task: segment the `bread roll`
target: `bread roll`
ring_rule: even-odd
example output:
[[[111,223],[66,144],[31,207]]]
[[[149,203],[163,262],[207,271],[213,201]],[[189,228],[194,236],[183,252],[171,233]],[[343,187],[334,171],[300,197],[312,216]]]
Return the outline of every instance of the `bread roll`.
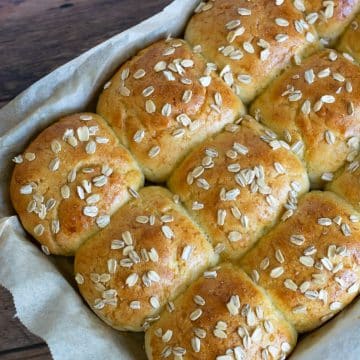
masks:
[[[309,190],[309,183],[305,168],[299,159],[286,148],[287,144],[276,140],[275,134],[261,125],[250,117],[245,117],[239,125],[229,125],[225,131],[214,138],[206,141],[190,154],[175,171],[168,182],[169,187],[174,193],[178,194],[193,217],[207,233],[217,251],[222,251],[223,258],[238,258],[254,244],[279,218],[286,211],[296,208],[297,196]]]
[[[215,264],[217,258],[205,236],[189,218],[181,206],[172,202],[172,195],[168,190],[157,187],[145,187],[139,193],[139,197],[122,207],[113,217],[111,225],[87,241],[76,253],[74,269],[81,293],[95,313],[112,327],[120,330],[141,331],[157,318],[164,305],[175,297],[207,267]]]
[[[97,110],[112,126],[124,145],[132,152],[142,168],[147,179],[156,182],[161,182],[165,181],[178,162],[197,144],[204,140],[208,136],[220,131],[225,124],[233,122],[239,115],[244,113],[244,108],[241,102],[216,74],[214,64],[206,63],[202,57],[192,52],[190,47],[182,40],[170,39],[156,42],[122,65],[110,82],[106,84],[105,88],[99,99]]]
[[[42,245],[44,252],[60,255],[72,255],[84,240],[109,224],[111,215],[130,198],[129,189],[137,190],[143,183],[143,175],[127,150],[121,146],[112,131],[100,116],[88,112],[64,117],[40,133],[22,154],[15,158],[16,165],[11,179],[10,192],[13,205],[25,229]]]
[[[292,57],[296,56],[296,60],[319,46],[315,30],[305,22],[303,14],[295,8],[292,1],[286,1],[276,6],[276,1],[262,0],[253,1],[241,0],[213,0],[206,3],[202,2],[186,28],[185,39],[194,46],[200,45],[204,56],[218,65],[225,81],[245,103],[249,103],[257,95],[286,67],[290,64]]]
[[[296,342],[297,334],[272,304],[263,290],[255,285],[241,269],[229,264],[224,264],[217,269],[209,270],[186,290],[175,302],[173,311],[162,313],[160,320],[147,331],[145,337],[145,348],[149,360],[165,358],[173,359],[206,360],[212,359],[221,360],[234,360],[247,359],[251,360],[274,359],[284,359],[286,355],[290,353]]]
[[[300,199],[298,209],[292,217],[286,221],[281,223],[262,239],[241,261],[241,266],[266,290],[274,304],[296,328],[300,333],[312,330],[331,318],[353,300],[358,295],[360,280],[360,223],[352,221],[359,219],[358,214],[349,204],[331,192],[311,192]]]
[[[360,60],[360,44],[359,40],[360,36],[360,13],[350,24],[347,29],[343,34],[336,48],[341,52],[347,53],[355,59],[359,64]]]
[[[314,188],[322,187],[325,181],[331,180],[334,172],[342,166],[349,155],[358,149],[360,132],[360,67],[333,50],[326,50],[318,53],[305,60],[300,66],[295,66],[287,71],[270,85],[268,89],[252,104],[250,112],[279,135],[283,136],[297,151],[305,159],[310,179]]]
[[[295,0],[294,3],[296,7],[306,15],[306,21],[310,24],[314,24],[315,27],[320,37],[324,40],[325,44],[333,43],[334,41],[341,33],[351,21],[360,7],[360,0],[333,0],[329,1],[319,0]]]
[[[336,174],[335,179],[329,184],[327,188],[332,191],[336,193],[345,199],[360,213],[360,157],[358,157],[348,164]]]

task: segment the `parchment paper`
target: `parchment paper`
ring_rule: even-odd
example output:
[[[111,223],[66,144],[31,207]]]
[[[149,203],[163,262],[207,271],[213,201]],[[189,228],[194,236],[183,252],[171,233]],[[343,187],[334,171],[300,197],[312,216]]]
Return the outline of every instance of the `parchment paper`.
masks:
[[[36,83],[0,111],[0,283],[12,292],[18,318],[32,332],[46,341],[55,360],[78,360],[145,359],[142,335],[126,334],[115,331],[100,321],[84,303],[70,282],[66,278],[67,271],[63,267],[64,260],[60,258],[47,257],[30,240],[22,228],[10,204],[8,192],[9,180],[13,166],[10,158],[22,152],[31,139],[57,118],[66,114],[86,110],[93,110],[92,103],[102,86],[120,64],[139,50],[157,39],[166,37],[170,33],[175,36],[180,35],[188,18],[199,1],[195,0],[176,0],[159,14],[124,32],[110,39],[56,70]],[[336,360],[342,359],[351,360],[360,360],[360,305],[358,301],[345,310],[335,319],[319,330],[307,336],[299,344],[291,358],[295,360],[319,359]]]

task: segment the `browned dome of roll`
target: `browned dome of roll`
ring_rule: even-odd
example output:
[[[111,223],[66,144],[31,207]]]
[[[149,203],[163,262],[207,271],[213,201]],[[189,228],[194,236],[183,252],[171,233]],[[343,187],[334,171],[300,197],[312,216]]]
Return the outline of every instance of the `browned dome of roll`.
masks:
[[[341,52],[347,53],[355,59],[360,64],[360,40],[359,42],[360,34],[360,14],[358,14],[354,20],[350,24],[346,30],[343,34],[336,48]]]
[[[256,1],[238,0],[215,0],[201,3],[197,9],[195,14],[190,20],[185,33],[185,39],[194,46],[200,46],[204,56],[218,65],[221,71],[221,75],[246,104],[258,94],[286,67],[290,64],[293,57],[296,62],[304,55],[312,51],[319,46],[316,33],[312,26],[306,23],[303,13],[295,8],[293,1],[277,1],[261,0]]]
[[[139,191],[139,197],[126,204],[113,216],[111,224],[86,242],[76,253],[75,264],[76,279],[81,293],[90,306],[98,316],[115,329],[127,331],[141,331],[147,328],[151,322],[156,320],[166,304],[171,308],[171,301],[191,283],[202,271],[216,263],[217,258],[203,233],[199,229],[189,218],[182,207],[173,201],[173,196],[168,190],[158,187],[146,187]]]
[[[348,164],[336,174],[334,180],[329,184],[327,188],[332,191],[336,193],[345,199],[360,213],[360,157],[358,157]]]
[[[15,158],[16,165],[11,180],[10,192],[13,205],[25,229],[42,245],[44,252],[61,255],[72,255],[84,240],[108,224],[113,213],[131,197],[129,191],[138,189],[143,183],[143,176],[134,160],[126,149],[120,145],[113,132],[102,118],[96,114],[82,113],[64,117],[40,133],[23,154]]]
[[[201,56],[193,52],[185,41],[177,39],[160,40],[138,53],[135,57],[123,64],[112,79],[105,86],[98,103],[97,110],[111,125],[123,143],[134,155],[149,180],[157,182],[165,181],[173,169],[192,148],[209,136],[219,131],[228,123],[232,122],[245,111],[241,102],[216,74],[214,65],[206,62]]]
[[[303,63],[288,70],[272,83],[264,93],[255,100],[251,107],[250,112],[261,121],[277,133],[282,136],[296,148],[299,155],[304,156],[311,182],[314,187],[321,187],[325,181],[331,181],[334,171],[338,170],[347,160],[351,161],[359,148],[360,124],[360,67],[347,58],[333,50],[324,50],[306,59]]]
[[[297,334],[293,328],[276,309],[262,289],[254,284],[242,270],[230,264],[222,264],[220,267],[207,271],[181,295],[174,301],[174,308],[172,312],[163,312],[159,320],[145,334],[145,348],[149,360],[154,360],[164,358],[183,358],[191,360],[204,360],[215,359],[219,360],[244,359],[255,360],[272,359],[276,360],[283,359],[288,355],[296,344]]]
[[[351,21],[360,7],[360,0],[332,0],[328,1],[320,0],[295,0],[294,4],[299,10],[304,12],[307,22],[314,25],[320,37],[325,40],[325,44],[332,43],[341,33]]]
[[[298,195],[309,190],[309,182],[305,168],[299,159],[291,152],[287,143],[278,140],[273,132],[259,124],[253,118],[246,116],[241,120],[240,125],[231,124],[226,127],[226,131],[203,143],[188,156],[173,173],[168,183],[170,189],[179,196],[192,216],[196,220],[209,236],[217,252],[221,252],[225,258],[238,258],[246,251],[282,216],[286,216],[296,208]]]
[[[292,217],[277,226],[258,243],[241,261],[241,265],[260,286],[264,287],[275,305],[295,327],[300,333],[312,330],[331,318],[353,300],[359,292],[360,276],[360,230],[359,215],[349,204],[333,193],[329,192],[311,192],[300,199],[298,209]]]

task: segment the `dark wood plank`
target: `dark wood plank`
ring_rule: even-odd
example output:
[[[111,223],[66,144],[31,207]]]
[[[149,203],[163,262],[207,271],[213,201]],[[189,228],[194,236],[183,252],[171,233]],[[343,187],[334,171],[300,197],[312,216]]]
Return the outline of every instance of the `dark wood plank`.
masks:
[[[38,344],[40,345],[35,345],[31,347],[23,348],[21,348],[16,351],[11,351],[2,353],[2,355],[0,352],[0,359],[3,360],[17,360],[21,359],[34,360],[49,360],[51,359],[51,355],[46,344]]]
[[[158,12],[172,0],[146,0],[141,1],[125,0],[75,0],[71,1],[57,0],[0,0],[0,101],[9,101],[37,80],[61,65],[108,38],[134,25]]]
[[[110,37],[128,28],[153,15],[169,4],[172,0],[144,0],[140,1],[126,0],[75,0],[71,1],[61,0],[0,0],[0,108],[30,85],[56,68]],[[48,348],[42,340],[29,332],[15,317],[15,310],[10,293],[0,286],[0,360],[24,359],[49,360],[51,356]]]
[[[4,288],[0,286],[0,357],[3,352],[11,351],[17,348],[27,347],[43,343],[43,340],[32,334],[28,331],[16,317],[15,313],[15,309],[12,298],[11,294]]]

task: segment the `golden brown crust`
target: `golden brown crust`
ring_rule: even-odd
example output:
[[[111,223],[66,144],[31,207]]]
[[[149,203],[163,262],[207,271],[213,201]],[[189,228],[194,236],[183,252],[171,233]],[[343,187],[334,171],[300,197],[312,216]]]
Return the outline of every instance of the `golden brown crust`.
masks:
[[[275,305],[295,327],[300,332],[309,331],[319,326],[333,316],[355,298],[359,290],[360,278],[360,223],[350,221],[350,215],[355,216],[358,220],[358,215],[349,204],[331,192],[311,192],[300,199],[298,209],[294,215],[285,222],[280,224],[261,240],[256,247],[247,254],[241,261],[241,265],[247,273],[257,278],[260,286],[264,287]]]
[[[248,360],[273,359],[280,359],[284,354],[288,354],[295,345],[297,336],[295,331],[284,319],[273,306],[264,292],[251,281],[241,269],[229,264],[223,264],[216,272],[216,278],[209,278],[201,277],[186,290],[175,302],[173,312],[164,312],[159,320],[146,332],[145,347],[149,359],[160,359],[165,351],[173,354],[186,350],[185,358],[198,360],[219,359],[228,352],[236,357],[231,358]],[[231,300],[232,296],[239,296],[240,305]],[[190,318],[194,311],[201,311],[200,316]],[[228,303],[234,304],[228,307]]]
[[[360,13],[350,24],[347,29],[343,34],[337,46],[337,48],[340,52],[344,52],[350,54],[359,64],[360,60],[360,44],[359,40],[360,36]]]
[[[258,94],[278,75],[280,71],[290,64],[291,59],[294,55],[301,56],[319,46],[315,30],[310,26],[306,25],[303,14],[294,7],[292,1],[286,1],[280,6],[276,6],[275,1],[263,0],[259,1],[235,0],[218,0],[210,1],[203,7],[198,9],[199,12],[192,17],[186,29],[185,38],[191,45],[201,45],[204,56],[217,64],[221,70],[227,67],[222,73],[227,83],[232,86],[235,91],[245,103],[249,103]]]
[[[329,184],[327,188],[345,199],[360,213],[360,156],[347,165],[336,174],[335,179]]]
[[[193,53],[188,45],[182,40],[159,41],[145,49],[129,61],[122,65],[100,97],[97,110],[112,126],[124,145],[128,147],[140,164],[147,178],[153,181],[160,182],[165,181],[178,162],[182,159],[189,150],[208,136],[220,131],[226,124],[234,121],[238,115],[243,114],[245,110],[241,102],[214,72],[210,70],[201,56]],[[204,81],[211,80],[210,86],[204,86],[199,82],[202,76]],[[165,104],[170,104],[171,108],[162,110]],[[151,104],[155,105],[155,109],[151,109]],[[146,103],[150,109],[146,109]],[[134,138],[138,139],[137,143]]]
[[[113,327],[120,330],[142,331],[152,319],[155,319],[166,303],[174,298],[206,268],[215,264],[217,259],[205,236],[191,220],[180,205],[176,205],[172,200],[172,195],[168,190],[158,187],[146,187],[139,191],[139,198],[132,201],[125,205],[113,216],[111,225],[86,242],[76,253],[75,262],[75,272],[80,279],[79,290],[94,311],[106,322]],[[110,292],[118,294],[110,298],[110,302],[114,301],[114,305],[104,303],[105,295]],[[134,273],[139,277],[133,286],[126,282]],[[133,301],[139,301],[140,309],[131,308]],[[104,276],[106,281],[99,281],[99,277]],[[139,217],[145,216],[145,220],[141,223]],[[158,279],[153,275],[148,273],[156,272]],[[174,235],[168,237],[166,230]],[[130,262],[130,267],[124,266]],[[122,248],[114,249],[117,245]]]
[[[111,215],[130,198],[128,187],[138,189],[143,183],[143,176],[133,159],[126,149],[121,146],[114,134],[103,119],[98,115],[87,113],[69,115],[61,119],[43,131],[28,147],[22,156],[22,162],[16,165],[12,177],[10,188],[10,192],[13,205],[18,214],[25,229],[38,241],[42,244],[45,252],[61,255],[72,255],[83,241],[98,230],[100,221],[107,221],[107,215]],[[94,206],[97,213],[95,217],[85,216],[84,211],[87,206]],[[91,204],[85,201],[91,202],[90,195],[99,194],[99,198]],[[78,128],[83,130],[80,136],[85,141],[79,141]],[[92,147],[97,146],[94,153]],[[93,180],[100,176],[97,182]],[[103,179],[105,184],[100,186]]]
[[[179,167],[174,172],[168,182],[169,187],[174,193],[178,194],[193,217],[209,235],[214,246],[222,246],[226,248],[222,254],[225,258],[238,258],[254,244],[279,218],[284,211],[284,204],[289,208],[296,206],[296,195],[308,191],[309,185],[308,178],[304,167],[299,159],[287,149],[281,147],[273,150],[270,145],[282,145],[273,138],[274,134],[265,128],[250,117],[245,117],[239,126],[232,125],[224,132],[205,142],[189,155]],[[241,154],[242,150],[236,143],[244,146],[245,153]],[[273,140],[269,145],[268,140]],[[224,221],[220,220],[225,215]]]
[[[303,154],[306,162],[310,179],[314,187],[322,186],[326,177],[325,173],[334,172],[342,166],[349,155],[358,149],[360,130],[360,68],[333,50],[326,50],[318,53],[305,60],[302,65],[291,68],[271,84],[267,90],[252,104],[250,112],[277,133],[282,135],[286,132],[290,142],[294,144],[300,141],[304,144],[304,149],[298,153]]]
[[[330,1],[316,0],[307,0],[303,1],[304,7],[303,9],[300,2],[303,2],[298,0],[294,2],[299,4],[298,8],[305,11],[306,19],[310,24],[314,24],[319,36],[332,43],[334,39],[336,39],[351,21],[360,7],[360,0],[334,0]]]

